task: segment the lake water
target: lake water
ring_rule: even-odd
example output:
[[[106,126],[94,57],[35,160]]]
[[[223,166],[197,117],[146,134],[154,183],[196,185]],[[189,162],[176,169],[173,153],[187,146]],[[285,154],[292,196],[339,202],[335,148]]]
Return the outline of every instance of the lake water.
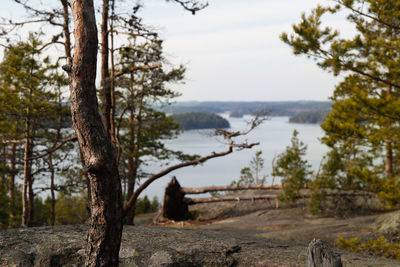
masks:
[[[258,142],[261,144],[250,149],[235,151],[227,156],[211,159],[202,165],[193,167],[191,166],[179,169],[161,178],[153,183],[142,193],[141,197],[147,195],[151,198],[157,196],[160,201],[163,197],[165,187],[173,176],[176,176],[181,185],[185,187],[201,187],[215,185],[229,185],[231,181],[239,178],[241,169],[249,165],[249,163],[256,151],[261,150],[265,161],[265,166],[264,173],[268,175],[266,184],[270,184],[272,179],[270,175],[272,168],[272,161],[274,157],[285,150],[286,146],[290,145],[292,134],[295,129],[299,132],[299,139],[308,146],[306,159],[312,165],[314,170],[318,169],[322,156],[327,152],[327,147],[320,143],[319,138],[323,136],[323,132],[319,125],[305,124],[293,124],[288,122],[289,117],[272,117],[266,121],[250,133],[242,140],[246,140],[250,143]],[[227,146],[222,139],[213,136],[213,130],[194,130],[184,132],[176,139],[167,142],[167,146],[172,149],[180,150],[186,153],[197,154],[204,156],[214,152],[221,152],[226,150]],[[238,118],[226,118],[230,121],[232,131],[247,129],[246,121],[250,121],[250,117]],[[155,163],[146,170],[156,173],[166,167],[160,167]]]

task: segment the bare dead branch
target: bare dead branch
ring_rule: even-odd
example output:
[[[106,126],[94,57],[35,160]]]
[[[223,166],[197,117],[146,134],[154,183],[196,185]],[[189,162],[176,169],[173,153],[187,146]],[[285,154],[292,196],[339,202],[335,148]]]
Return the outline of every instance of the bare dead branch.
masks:
[[[151,183],[160,178],[175,170],[185,167],[190,166],[195,166],[214,158],[226,156],[234,151],[234,148],[238,148],[239,150],[246,149],[250,149],[254,146],[259,145],[259,143],[250,143],[252,144],[244,143],[236,144],[231,138],[235,137],[248,134],[252,130],[260,124],[264,120],[261,116],[256,116],[250,124],[250,129],[246,131],[242,132],[232,132],[225,130],[216,130],[216,134],[222,135],[228,143],[228,147],[226,151],[220,152],[218,153],[214,152],[206,156],[201,157],[197,159],[189,161],[174,165],[148,178],[144,183],[140,185],[137,189],[132,195],[126,204],[124,208],[124,217],[136,202],[136,201],[141,192],[148,187]]]
[[[191,188],[183,187],[182,186],[181,191],[186,194],[199,194],[211,192],[224,191],[232,191],[253,190],[281,190],[283,186],[278,186],[254,185],[249,185],[247,186],[214,186],[198,188]]]
[[[208,2],[202,4],[195,0],[186,1],[178,0],[174,0],[175,2],[179,4],[186,10],[190,12],[191,12],[194,16],[196,12],[201,10],[205,8],[209,5]]]
[[[184,200],[188,205],[192,205],[204,203],[226,202],[229,201],[247,201],[251,200],[252,201],[257,200],[276,199],[278,195],[255,195],[251,196],[228,196],[220,197],[200,198],[196,199],[186,198]]]
[[[232,196],[213,197],[207,198],[199,198],[195,199],[189,198],[184,198],[184,200],[188,205],[192,205],[204,203],[224,202],[229,201],[253,200],[273,199],[277,199],[279,194],[271,194],[273,195],[268,195]],[[376,197],[376,194],[371,192],[366,191],[346,190],[331,190],[326,192],[325,197],[342,197],[346,196],[353,197]],[[301,194],[296,198],[300,199],[309,198],[312,196],[312,192],[310,190],[304,189]],[[196,188],[189,188],[190,194],[198,194],[196,193],[192,193],[191,190]],[[184,193],[186,188],[182,188]],[[280,190],[278,187],[274,189]]]

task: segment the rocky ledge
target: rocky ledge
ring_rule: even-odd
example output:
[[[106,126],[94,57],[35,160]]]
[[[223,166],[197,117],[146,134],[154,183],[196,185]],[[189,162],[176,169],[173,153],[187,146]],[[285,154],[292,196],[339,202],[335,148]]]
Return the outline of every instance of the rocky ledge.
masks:
[[[293,242],[275,240],[262,237],[262,231],[252,230],[225,230],[221,231],[192,229],[186,229],[134,226],[125,226],[124,230],[122,244],[120,252],[120,266],[256,266],[305,266],[307,247]],[[87,226],[80,225],[72,226],[44,227],[17,229],[0,231],[0,266],[82,266]],[[344,266],[399,266],[399,261],[371,257],[364,255],[348,253],[343,251],[337,251],[341,256]]]

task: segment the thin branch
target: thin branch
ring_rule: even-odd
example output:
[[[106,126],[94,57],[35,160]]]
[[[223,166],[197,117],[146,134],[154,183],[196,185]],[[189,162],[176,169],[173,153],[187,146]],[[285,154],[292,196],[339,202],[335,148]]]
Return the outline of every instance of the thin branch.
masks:
[[[353,12],[359,15],[366,17],[384,25],[388,27],[393,29],[398,30],[400,29],[400,26],[387,22],[382,19],[378,17],[373,16],[352,7],[353,6],[346,5],[340,0],[336,0],[337,3],[349,9]]]
[[[46,156],[55,151],[59,149],[65,144],[72,141],[76,141],[77,140],[77,136],[73,136],[64,140],[59,144],[58,145],[53,147],[50,149],[48,149],[45,153],[32,157],[31,157],[27,160],[33,160],[41,158]]]
[[[264,195],[242,196],[225,196],[221,197],[199,198],[195,199],[189,198],[184,198],[184,200],[188,205],[192,205],[204,203],[224,202],[229,201],[255,200],[270,199],[278,199],[277,193],[272,195]],[[342,191],[338,190],[331,190],[325,194],[325,197],[339,197],[343,196],[358,197],[376,197],[376,194],[371,192],[366,191],[346,190]],[[297,197],[297,199],[309,198],[314,194],[309,190],[304,189],[302,194]]]
[[[200,4],[198,1],[194,0],[186,1],[178,0],[174,0],[175,2],[180,4],[185,10],[190,11],[194,16],[196,12],[201,10],[205,8],[209,5],[208,2],[204,3],[205,4]]]
[[[237,201],[237,202],[245,200],[247,201],[252,200],[250,201],[258,200],[273,199],[277,199],[277,195],[255,195],[253,196],[228,196],[220,197],[200,198],[194,199],[188,198],[184,198],[184,202],[189,205],[192,205],[204,203],[227,202],[228,201]]]
[[[152,65],[138,66],[134,66],[129,68],[123,69],[119,71],[114,74],[114,78],[120,77],[121,76],[125,74],[134,72],[138,70],[150,70],[163,67],[162,66],[162,64],[155,64],[157,65]]]
[[[199,194],[211,192],[224,191],[231,191],[252,190],[281,190],[283,186],[276,186],[256,185],[249,185],[245,186],[214,186],[198,188],[192,188],[182,187],[181,190],[184,194]]]
[[[151,183],[160,178],[175,170],[185,167],[190,166],[195,166],[205,162],[211,159],[225,156],[233,152],[234,148],[245,149],[250,149],[254,146],[259,145],[259,142],[255,143],[247,144],[248,143],[235,144],[231,137],[235,137],[248,134],[252,130],[260,124],[265,118],[261,116],[257,115],[250,124],[250,128],[248,131],[240,132],[231,132],[224,130],[216,130],[216,134],[222,135],[228,143],[228,150],[218,153],[214,152],[206,156],[201,157],[197,159],[177,164],[166,169],[154,175],[147,179],[144,183],[140,185],[137,189],[132,195],[126,204],[124,208],[124,217],[135,203],[138,197],[142,191],[148,187]]]

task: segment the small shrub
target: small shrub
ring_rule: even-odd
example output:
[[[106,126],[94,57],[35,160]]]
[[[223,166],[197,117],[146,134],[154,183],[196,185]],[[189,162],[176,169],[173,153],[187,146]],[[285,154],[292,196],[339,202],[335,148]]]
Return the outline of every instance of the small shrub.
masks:
[[[147,196],[146,194],[143,198],[139,198],[136,203],[136,211],[135,209],[136,215],[143,214],[145,214],[155,212],[159,209],[160,205],[159,201],[158,200],[155,196],[151,202],[150,201]]]
[[[391,242],[384,237],[385,236],[381,236],[375,240],[370,240],[365,242],[361,242],[356,238],[345,239],[342,237],[338,237],[338,243],[339,247],[351,252],[363,253],[375,256],[400,260],[400,243]]]
[[[398,189],[400,185],[400,181],[398,177],[388,177],[383,184],[382,189],[378,194],[379,197],[382,201],[385,209],[392,209],[398,207],[398,206],[400,202],[400,190],[398,190]]]
[[[273,171],[272,175],[275,177],[277,176],[282,178],[283,193],[278,197],[280,201],[286,202],[287,204],[291,204],[295,203],[297,199],[300,195],[300,190],[304,188],[310,180],[310,175],[312,174],[311,167],[307,160],[303,159],[306,154],[307,146],[303,142],[299,140],[298,133],[295,129],[291,141],[291,145],[286,147],[286,151],[277,156],[277,160],[273,167]]]

